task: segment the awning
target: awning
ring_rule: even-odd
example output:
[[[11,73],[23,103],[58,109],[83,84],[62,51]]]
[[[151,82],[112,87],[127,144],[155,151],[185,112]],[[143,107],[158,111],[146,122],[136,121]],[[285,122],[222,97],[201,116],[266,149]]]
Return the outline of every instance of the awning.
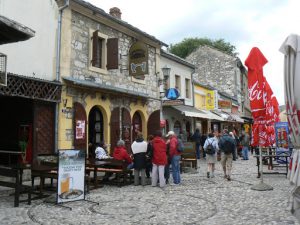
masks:
[[[179,106],[170,106],[173,108],[181,112],[181,114],[183,114],[188,117],[192,117],[206,119],[211,119],[211,117],[207,114],[206,113],[191,106],[181,105],[177,105]]]
[[[225,120],[223,121],[229,122],[233,122],[244,123],[244,120],[236,114],[222,111],[215,111],[217,110],[213,111],[213,113],[217,115],[222,117]]]
[[[224,121],[224,117],[223,119],[222,117],[215,114],[208,110],[200,110],[208,114],[209,115],[211,120]]]
[[[140,93],[133,91],[113,86],[106,85],[94,82],[95,81],[84,80],[78,79],[71,77],[62,77],[64,81],[75,86],[81,87],[83,88],[100,90],[108,93],[115,94],[121,94],[125,96],[129,96],[137,98],[146,99],[153,99],[158,100],[160,99],[150,98],[148,94]]]

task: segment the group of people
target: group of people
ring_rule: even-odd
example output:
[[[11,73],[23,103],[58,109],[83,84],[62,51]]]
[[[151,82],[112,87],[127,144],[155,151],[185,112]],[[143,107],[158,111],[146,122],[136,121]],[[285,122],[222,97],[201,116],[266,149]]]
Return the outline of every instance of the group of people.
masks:
[[[177,185],[181,183],[180,168],[181,151],[178,146],[182,146],[182,141],[179,134],[178,138],[174,131],[169,131],[168,133],[164,138],[161,131],[156,131],[155,136],[149,135],[147,142],[145,141],[141,132],[138,132],[135,140],[131,146],[132,154],[127,153],[124,140],[119,140],[113,152],[112,158],[119,160],[125,160],[128,164],[127,169],[134,169],[134,185],[146,185],[146,177],[149,178],[151,172],[151,185],[163,187],[169,182],[170,174],[170,165],[172,169],[173,184]],[[192,137],[196,144],[196,150],[197,158],[200,159],[200,146],[202,146],[207,162],[207,178],[213,178],[218,154],[221,155],[221,163],[224,173],[224,178],[231,180],[232,161],[236,159],[237,155],[237,142],[234,136],[226,129],[223,130],[223,134],[220,136],[217,132],[208,134],[208,137],[203,140],[203,135],[200,135],[199,129],[197,129]],[[249,144],[250,140],[248,134],[244,132],[239,140],[243,147],[243,157],[246,161],[248,158]],[[95,148],[95,158],[100,160],[105,159],[110,157],[107,152],[105,143],[102,143]]]
[[[243,130],[241,137],[237,140],[233,132],[230,132],[225,128],[222,135],[219,135],[218,132],[210,133],[204,144],[203,149],[206,153],[207,169],[207,178],[214,177],[215,165],[217,159],[218,153],[221,157],[221,163],[224,174],[224,178],[230,181],[231,179],[232,161],[237,159],[237,150],[240,142],[242,146],[243,159],[248,161],[248,155],[250,143],[250,138],[248,134]]]

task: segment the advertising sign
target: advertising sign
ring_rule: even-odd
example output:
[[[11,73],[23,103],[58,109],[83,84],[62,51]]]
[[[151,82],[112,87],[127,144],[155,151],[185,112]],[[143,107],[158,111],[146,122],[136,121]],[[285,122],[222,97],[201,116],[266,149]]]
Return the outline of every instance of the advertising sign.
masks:
[[[76,123],[76,139],[84,139],[85,137],[85,120],[77,120]]]
[[[215,91],[213,90],[206,90],[206,109],[209,110],[214,110],[215,108]]]
[[[282,148],[283,148],[287,149],[289,146],[288,134],[289,134],[288,126],[288,122],[279,122],[275,123],[275,129],[276,139],[276,143],[277,147]]]
[[[221,109],[231,109],[231,101],[227,100],[220,100],[219,98],[218,103],[218,108]]]
[[[85,152],[82,150],[60,150],[59,153],[58,183],[57,194],[57,203],[61,203],[66,202],[80,200],[84,199],[84,188],[85,166]]]

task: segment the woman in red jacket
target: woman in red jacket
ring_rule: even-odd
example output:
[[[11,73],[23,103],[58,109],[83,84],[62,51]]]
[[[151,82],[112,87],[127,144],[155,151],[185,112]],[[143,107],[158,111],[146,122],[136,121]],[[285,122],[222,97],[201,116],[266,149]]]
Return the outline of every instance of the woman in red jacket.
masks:
[[[126,148],[125,147],[125,142],[123,140],[119,140],[117,143],[117,147],[115,147],[113,154],[113,158],[119,160],[124,160],[126,161],[128,165],[127,167],[128,169],[132,169],[133,167],[133,162],[131,158],[127,152]]]
[[[159,183],[160,187],[164,187],[165,185],[164,170],[165,166],[167,163],[166,146],[166,142],[162,139],[162,135],[161,131],[157,131],[153,140],[152,139],[153,152],[152,165],[153,163],[152,174],[152,186],[157,186],[157,182],[159,178]]]

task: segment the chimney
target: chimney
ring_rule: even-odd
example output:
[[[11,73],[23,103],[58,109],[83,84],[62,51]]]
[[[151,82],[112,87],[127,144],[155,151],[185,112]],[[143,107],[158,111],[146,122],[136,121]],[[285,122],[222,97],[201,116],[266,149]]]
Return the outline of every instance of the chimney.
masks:
[[[115,7],[114,7],[110,9],[109,14],[114,17],[121,20],[121,14],[122,14],[119,8]]]

